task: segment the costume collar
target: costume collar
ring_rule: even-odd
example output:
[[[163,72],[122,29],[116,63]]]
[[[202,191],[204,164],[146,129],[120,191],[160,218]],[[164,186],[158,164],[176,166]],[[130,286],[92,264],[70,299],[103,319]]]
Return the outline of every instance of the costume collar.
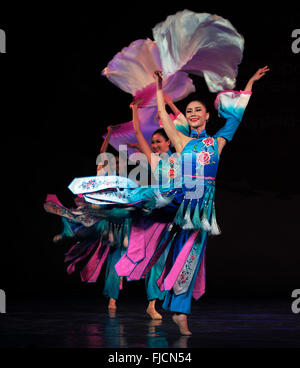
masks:
[[[156,154],[159,156],[163,158],[167,156],[165,155],[170,156],[174,153],[169,149],[167,152],[164,152],[160,154]]]
[[[206,130],[204,128],[200,133],[200,135],[195,129],[191,128],[190,133],[190,137],[195,138],[203,138],[207,136]]]

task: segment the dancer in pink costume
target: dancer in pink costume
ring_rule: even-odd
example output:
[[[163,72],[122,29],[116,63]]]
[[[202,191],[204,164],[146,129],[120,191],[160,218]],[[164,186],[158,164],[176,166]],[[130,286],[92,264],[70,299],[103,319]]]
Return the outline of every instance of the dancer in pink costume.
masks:
[[[140,128],[139,115],[138,108],[140,103],[142,103],[142,99],[138,99],[133,101],[130,106],[132,110],[132,118],[134,130],[138,143],[139,150],[145,155],[153,173],[156,174],[159,169],[160,164],[162,164],[165,158],[163,154],[171,155],[170,146],[170,141],[163,129],[158,129],[152,133],[151,148],[143,135],[143,134]],[[154,280],[155,284],[148,286],[148,295],[159,295],[156,283],[162,271],[165,263],[167,252],[164,252],[160,257],[157,263],[152,267],[150,271],[146,276],[150,275],[150,279]],[[156,311],[155,307],[156,299],[151,298],[146,312],[151,316],[152,319],[160,319],[163,317]],[[165,229],[161,226],[161,230]]]
[[[110,316],[113,317],[117,308],[117,300],[119,296],[119,292],[123,287],[123,277],[119,277],[115,270],[115,265],[126,251],[132,222],[131,216],[123,219],[122,216],[111,218],[104,218],[97,216],[98,220],[90,226],[82,222],[82,218],[86,215],[84,211],[84,204],[80,197],[76,198],[77,208],[67,209],[60,203],[55,195],[48,195],[44,206],[47,212],[53,213],[62,216],[63,226],[63,232],[55,236],[53,240],[56,243],[68,238],[73,239],[75,243],[66,254],[65,262],[70,262],[67,270],[69,274],[74,272],[77,263],[86,259],[88,260],[82,268],[80,273],[82,281],[89,282],[96,282],[105,263],[106,265],[105,280],[103,294],[109,298],[108,308]],[[157,299],[163,300],[165,292],[160,290],[156,283],[159,276],[162,271],[165,260],[163,256],[145,277],[145,283],[148,301],[148,306],[146,312],[153,320],[158,320],[163,318],[154,307]],[[109,126],[107,135],[103,143],[100,151],[102,163],[99,163],[97,167],[97,175],[115,175],[119,173],[119,165],[124,165],[123,159],[109,160],[109,154],[106,153],[111,135],[114,128]],[[134,102],[131,106],[133,113],[135,129],[138,129],[139,125],[136,108],[137,104]],[[162,152],[169,149],[169,141],[164,144],[162,142],[153,144],[154,149],[159,153],[160,149],[157,147],[162,145]],[[154,225],[156,233],[159,234],[166,225],[153,223],[149,230],[150,233]],[[141,147],[145,150],[145,143],[149,149],[147,142],[142,142]],[[156,141],[160,134],[155,134]],[[82,216],[79,222],[78,216]]]

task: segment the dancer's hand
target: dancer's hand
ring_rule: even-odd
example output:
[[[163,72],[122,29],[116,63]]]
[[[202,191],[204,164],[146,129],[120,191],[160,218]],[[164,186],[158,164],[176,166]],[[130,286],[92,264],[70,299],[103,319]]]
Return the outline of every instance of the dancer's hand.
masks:
[[[137,99],[135,101],[135,99],[131,102],[129,106],[131,109],[135,107],[139,107],[139,105],[143,102],[143,98],[139,98]]]
[[[160,71],[155,71],[153,74],[153,76],[155,80],[157,88],[157,89],[162,90],[162,80],[163,82],[162,72]]]
[[[258,80],[263,76],[270,70],[268,66],[265,66],[265,67],[258,69],[258,70],[250,79],[247,84],[245,88],[245,91],[252,91],[253,83]]]
[[[265,66],[265,67],[258,69],[258,71],[252,76],[251,80],[254,82],[258,80],[263,76],[270,70],[268,66]]]
[[[154,79],[157,80],[161,79],[161,80],[163,79],[162,75],[162,71],[158,70],[154,72],[153,75]]]

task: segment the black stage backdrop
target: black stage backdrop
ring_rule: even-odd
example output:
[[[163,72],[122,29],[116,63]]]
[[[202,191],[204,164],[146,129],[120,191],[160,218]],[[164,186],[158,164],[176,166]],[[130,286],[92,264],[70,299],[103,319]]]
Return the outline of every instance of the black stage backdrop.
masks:
[[[116,53],[136,39],[152,37],[152,28],[169,15],[185,8],[198,12],[214,13],[229,19],[245,39],[244,57],[239,69],[237,89],[243,89],[249,77],[260,67],[267,65],[272,69],[263,79],[254,85],[254,91],[240,127],[232,143],[228,144],[222,155],[217,181],[216,201],[218,221],[222,231],[222,236],[210,239],[207,249],[207,296],[239,296],[290,297],[293,290],[300,287],[299,262],[300,252],[299,229],[299,121],[300,53],[293,52],[292,45],[299,49],[300,44],[292,35],[293,30],[300,29],[300,16],[295,4],[284,3],[264,7],[248,3],[213,5],[203,2],[185,2],[179,5],[162,2],[149,4],[137,2],[103,4],[96,8],[86,6],[62,8],[53,4],[37,6],[25,6],[1,11],[0,26],[6,33],[6,54],[0,54],[1,96],[2,198],[1,203],[3,219],[1,225],[0,288],[6,291],[7,298],[20,295],[83,294],[101,295],[102,279],[95,285],[82,284],[78,273],[67,276],[64,255],[69,246],[52,245],[51,239],[60,229],[60,219],[43,211],[43,203],[48,193],[56,194],[65,205],[71,205],[73,196],[67,187],[74,177],[95,175],[95,161],[107,126],[129,121],[131,96],[120,90],[101,75],[101,71]],[[211,106],[216,95],[209,94],[202,78],[193,78],[200,95],[207,98]],[[134,296],[138,288],[144,290],[143,282],[129,284],[126,292]]]

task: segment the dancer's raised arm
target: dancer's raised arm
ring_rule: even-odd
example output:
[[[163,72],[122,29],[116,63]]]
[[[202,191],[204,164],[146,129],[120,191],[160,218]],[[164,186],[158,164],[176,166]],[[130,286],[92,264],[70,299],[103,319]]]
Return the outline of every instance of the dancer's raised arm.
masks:
[[[134,131],[139,144],[139,149],[140,147],[141,152],[145,154],[149,163],[151,163],[151,155],[152,151],[142,132],[140,128],[140,125],[138,111],[138,107],[140,100],[135,100],[137,101],[133,101],[130,105],[131,110],[132,108],[132,116]]]
[[[152,137],[151,144],[151,148],[146,140],[140,128],[139,118],[138,113],[138,102],[133,102],[130,106],[133,112],[133,123],[134,129],[137,139],[139,143],[138,146],[140,151],[145,154],[148,162],[153,172],[154,172],[156,168],[158,163],[162,158],[160,154],[169,152],[170,146],[170,141],[164,130],[165,129],[160,128],[153,132]]]
[[[169,106],[175,116],[178,116],[181,112],[176,106],[173,101],[171,97],[167,94],[163,94],[165,103]]]
[[[100,149],[100,154],[106,152],[108,147],[112,132],[112,130],[111,126],[108,126],[107,129],[107,136],[106,136]]]
[[[157,101],[158,113],[163,125],[164,130],[173,144],[175,148],[177,153],[180,154],[184,147],[192,138],[187,137],[177,130],[171,118],[167,112],[165,106],[165,102],[162,87],[162,76],[160,71],[157,71],[153,74],[156,82],[157,96]]]
[[[260,78],[266,74],[266,72],[270,70],[268,66],[265,66],[265,67],[258,69],[258,70],[249,80],[244,90],[245,91],[252,91],[252,89],[254,82],[259,80]]]
[[[108,126],[107,129],[107,134],[100,149],[100,154],[105,154],[107,151],[112,132],[112,130],[111,126]],[[104,163],[104,164],[101,163],[97,165],[97,175],[102,175],[104,171],[103,170],[105,166],[110,164],[109,163],[109,162],[105,156],[106,165],[105,162]]]
[[[250,98],[252,91],[253,84],[266,74],[266,72],[270,70],[267,65],[263,68],[259,68],[255,74],[250,78],[244,90],[239,92],[230,91],[226,91],[219,93],[216,100],[216,104],[218,111],[219,115],[226,119],[226,124],[214,135],[217,137],[219,146],[219,155],[222,151],[227,142],[227,141],[231,141],[241,121],[246,107]]]

